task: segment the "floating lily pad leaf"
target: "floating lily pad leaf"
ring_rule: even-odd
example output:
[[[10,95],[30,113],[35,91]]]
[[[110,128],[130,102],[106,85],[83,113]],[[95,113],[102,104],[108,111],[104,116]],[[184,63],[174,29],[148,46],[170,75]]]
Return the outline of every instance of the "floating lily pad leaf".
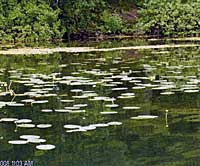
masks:
[[[112,88],[113,91],[121,91],[129,89],[126,87],[120,87],[122,88]]]
[[[96,128],[96,126],[88,125],[90,126],[84,126],[80,128],[86,130],[88,131],[89,130],[95,130]]]
[[[130,106],[128,107],[123,107],[123,109],[128,110],[136,110],[141,108],[142,107]]]
[[[58,95],[56,94],[51,93],[47,94],[44,94],[43,97],[53,97]]]
[[[48,100],[37,100],[39,101],[34,101],[31,103],[35,104],[39,104],[48,103]]]
[[[131,81],[133,79],[130,77],[125,77],[120,79],[122,80],[120,81]]]
[[[77,108],[83,107],[87,107],[87,104],[75,104],[77,105],[73,105],[73,107],[79,107]]]
[[[114,125],[112,126],[118,125],[122,125],[122,122],[112,121],[114,122],[109,122],[107,123],[110,127],[111,126]]]
[[[98,96],[96,97],[92,98],[94,99],[90,99],[88,100],[95,101],[103,101],[109,97]]]
[[[83,110],[68,110],[69,113],[85,113],[87,111]]]
[[[78,129],[69,130],[65,131],[68,133],[77,132],[84,132],[88,131],[82,128],[80,128]]]
[[[88,91],[83,91],[84,94],[91,93],[95,93],[95,91],[90,90]]]
[[[21,135],[20,138],[23,139],[39,139],[41,137],[37,135]]]
[[[139,89],[137,90],[141,89],[145,89],[145,87],[143,86],[136,86],[132,87],[132,89],[136,90]]]
[[[155,87],[151,89],[154,90],[165,90],[173,88],[174,88],[176,87],[166,86],[158,86],[160,87]]]
[[[65,107],[65,109],[70,110],[79,110],[81,108],[77,106],[72,106],[74,107]]]
[[[111,84],[105,83],[103,84],[102,85],[102,86],[107,87],[114,87],[118,85],[114,84],[109,83]]]
[[[24,128],[34,128],[35,126],[35,124],[30,124],[26,123],[28,124],[18,124],[17,127]]]
[[[7,106],[20,107],[25,105],[22,103],[7,103]]]
[[[86,95],[82,95],[80,96],[72,96],[72,98],[79,99],[84,99],[90,97]]]
[[[81,126],[79,125],[68,124],[63,126],[65,127],[63,128],[70,129],[74,129],[81,128]]]
[[[133,83],[140,83],[142,81],[140,80],[131,80],[128,82]]]
[[[4,107],[5,105],[6,107],[7,102],[4,102],[0,101],[0,108]]]
[[[196,93],[200,91],[196,89],[191,90],[193,89],[189,90],[184,90],[185,93]]]
[[[0,92],[0,96],[5,96],[10,94],[10,92]]]
[[[119,96],[116,98],[123,99],[128,99],[136,97],[134,96]]]
[[[92,124],[89,126],[102,127],[108,127],[109,125],[108,124],[100,123],[98,124]]]
[[[76,101],[74,100],[61,100],[61,102],[66,103],[70,103]]]
[[[122,93],[121,96],[134,96],[136,94],[134,93]]]
[[[37,128],[43,129],[52,127],[52,124],[39,124],[38,123]]]
[[[159,94],[164,95],[172,95],[176,93],[174,92],[162,92]]]
[[[136,117],[131,117],[131,119],[139,120],[142,119],[153,119],[158,118],[158,116],[150,115],[140,115]]]
[[[33,121],[30,119],[20,119],[16,121],[14,122],[16,123],[31,123]]]
[[[27,103],[31,103],[35,101],[34,99],[23,99],[25,100],[21,100],[21,102]]]
[[[72,92],[78,93],[79,92],[83,92],[83,90],[81,89],[73,89],[69,91]]]
[[[142,86],[147,88],[158,87],[160,85],[152,84],[139,84]]]
[[[96,93],[84,93],[84,96],[93,97],[98,96],[98,94]]]
[[[119,112],[115,111],[103,111],[105,112],[100,112],[100,114],[105,115],[113,114],[117,114]]]
[[[104,106],[110,108],[115,108],[119,106],[118,104],[108,104]]]
[[[53,112],[53,110],[49,109],[42,109],[41,112],[50,113],[48,112]]]
[[[30,143],[43,143],[47,141],[44,139],[32,138],[34,139],[28,139],[27,141]]]
[[[26,140],[12,140],[7,142],[10,144],[19,145],[23,145],[28,143],[28,141]]]
[[[0,122],[14,122],[18,120],[17,118],[2,118],[1,117]]]
[[[71,110],[63,109],[56,109],[55,112],[63,113],[67,113]]]
[[[42,144],[44,145],[40,145],[36,146],[36,149],[41,150],[51,150],[55,149],[56,146],[55,145],[47,144]]]
[[[116,99],[112,97],[112,98],[107,97],[107,98],[104,99],[104,101],[111,101],[112,102],[116,100]]]
[[[121,85],[124,83],[122,82],[112,82],[112,84]]]

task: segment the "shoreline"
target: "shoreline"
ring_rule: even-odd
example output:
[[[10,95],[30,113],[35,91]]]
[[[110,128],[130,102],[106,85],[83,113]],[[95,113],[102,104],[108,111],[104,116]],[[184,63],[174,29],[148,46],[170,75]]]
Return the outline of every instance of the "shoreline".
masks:
[[[86,47],[66,47],[48,48],[28,48],[30,47],[20,48],[14,49],[0,50],[0,55],[21,55],[19,54],[27,55],[46,54],[52,54],[58,52],[74,53],[93,52],[107,52],[111,51],[130,50],[136,50],[153,49],[172,48],[178,48],[195,47],[199,47],[200,45],[200,44],[166,44],[162,45],[152,45],[134,46],[122,47],[108,48],[104,48]]]

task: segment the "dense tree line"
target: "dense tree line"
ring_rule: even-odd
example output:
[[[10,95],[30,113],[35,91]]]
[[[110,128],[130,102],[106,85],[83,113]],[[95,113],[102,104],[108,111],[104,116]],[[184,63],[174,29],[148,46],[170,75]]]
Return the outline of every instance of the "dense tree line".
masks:
[[[172,1],[166,0],[145,0],[143,1],[135,0],[70,0],[0,0],[0,41],[25,41],[48,40],[65,38],[66,39],[72,38],[78,34],[77,38],[83,37],[80,35],[86,35],[86,37],[90,35],[107,34],[118,34],[122,33],[127,34],[153,34],[157,33],[162,35],[187,34],[187,35],[194,34],[199,34],[200,2],[199,0],[176,0]],[[131,21],[126,19],[123,14],[127,11],[133,10],[132,9],[138,10],[138,19]]]
[[[144,1],[142,10],[139,11],[139,17],[137,21],[137,28],[144,32],[148,34],[152,34],[162,36],[176,36],[199,35],[200,33],[200,0],[175,0],[171,1],[167,0],[149,0],[145,2]]]

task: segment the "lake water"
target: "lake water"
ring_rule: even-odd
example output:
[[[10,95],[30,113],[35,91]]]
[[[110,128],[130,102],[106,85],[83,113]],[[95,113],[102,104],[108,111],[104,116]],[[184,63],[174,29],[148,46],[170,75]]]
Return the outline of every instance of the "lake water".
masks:
[[[1,83],[0,104],[0,156],[1,164],[5,161],[10,161],[9,165],[15,165],[20,166],[28,163],[37,166],[154,166],[198,166],[200,162],[200,94],[199,90],[200,76],[200,51],[198,47],[188,48],[136,50],[91,53],[55,53],[51,55],[32,55],[0,56],[0,79]],[[27,144],[19,145],[8,143],[13,140],[24,140],[21,135],[36,135],[47,141],[43,143],[34,143],[23,141]],[[56,146],[49,150],[39,150],[38,144],[50,144]],[[3,118],[17,118],[15,120]]]

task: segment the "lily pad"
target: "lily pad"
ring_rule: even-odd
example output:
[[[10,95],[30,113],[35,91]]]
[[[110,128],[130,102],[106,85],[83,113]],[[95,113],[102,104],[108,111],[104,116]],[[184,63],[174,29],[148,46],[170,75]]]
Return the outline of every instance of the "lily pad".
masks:
[[[17,127],[24,128],[34,128],[35,126],[35,124],[31,124],[27,123],[28,124],[18,124]]]
[[[159,94],[164,95],[172,95],[176,93],[174,92],[168,91],[170,92],[162,92]]]
[[[100,123],[98,124],[92,124],[89,126],[102,127],[108,127],[109,125],[105,123]]]
[[[118,104],[108,104],[104,106],[110,108],[115,108],[119,106]]]
[[[89,130],[95,130],[96,128],[96,126],[90,125],[88,126],[84,126],[80,128],[86,130],[88,131]]]
[[[79,125],[68,124],[63,126],[65,127],[63,128],[70,129],[74,129],[81,128],[81,126]]]
[[[150,115],[140,115],[136,117],[131,117],[131,119],[139,120],[146,119],[153,119],[158,118],[158,116]]]
[[[115,126],[122,125],[122,122],[112,121],[114,122],[110,122],[106,123],[110,126],[114,125],[113,126],[117,125]]]
[[[19,145],[23,145],[28,143],[28,141],[26,140],[12,140],[7,142],[10,144]]]
[[[196,89],[192,89],[190,90],[184,90],[185,93],[196,93],[200,91]]]
[[[18,124],[19,123],[31,123],[33,121],[30,119],[20,119],[14,122]]]
[[[55,149],[56,146],[55,145],[47,144],[42,144],[44,145],[40,145],[36,146],[36,149],[41,150],[51,150]]]
[[[67,112],[72,113],[85,113],[87,111],[83,110],[70,110]]]
[[[123,109],[128,110],[136,110],[141,108],[142,107],[130,106],[128,107],[123,107]]]
[[[52,127],[52,124],[39,124],[38,123],[37,128],[43,129]]]
[[[49,109],[42,109],[41,112],[50,113],[48,112],[53,112],[53,110]]]
[[[34,101],[31,103],[35,104],[39,104],[48,103],[48,100],[37,100],[39,101]]]
[[[66,109],[55,109],[55,112],[64,113],[68,113],[70,111]]]
[[[37,139],[39,138],[36,138],[32,139],[28,139],[28,142],[31,143],[43,143],[47,141],[44,139],[39,139],[41,138]]]
[[[70,103],[76,101],[74,100],[60,100],[61,102],[66,103]]]
[[[7,106],[20,107],[25,105],[22,103],[7,103]]]
[[[65,131],[68,133],[79,132],[84,132],[88,131],[82,128],[80,128],[78,129],[69,130]]]
[[[117,114],[119,112],[115,111],[103,111],[105,112],[100,112],[100,114],[105,115],[113,114]]]
[[[17,118],[2,118],[1,117],[0,122],[14,122],[18,120]]]
[[[41,137],[37,135],[21,135],[20,138],[23,139],[39,139]]]
[[[121,91],[129,89],[126,87],[121,87],[119,88],[112,88],[113,91]]]

